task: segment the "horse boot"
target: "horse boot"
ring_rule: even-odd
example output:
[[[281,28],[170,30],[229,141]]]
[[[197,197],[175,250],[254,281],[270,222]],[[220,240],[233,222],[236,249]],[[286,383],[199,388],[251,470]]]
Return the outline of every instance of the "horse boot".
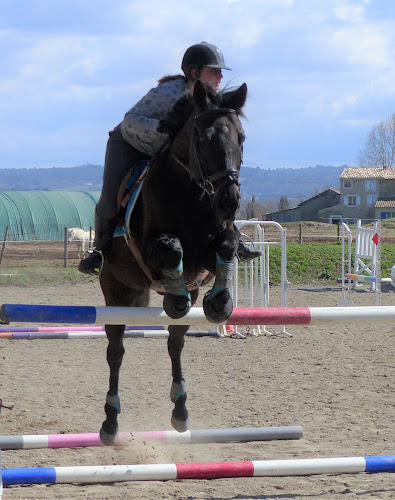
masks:
[[[95,237],[94,248],[89,253],[89,255],[81,260],[78,267],[79,271],[85,274],[98,274],[102,266],[104,258],[109,253],[112,242],[112,238],[117,222],[117,218],[105,219],[99,216],[96,210],[95,215]]]

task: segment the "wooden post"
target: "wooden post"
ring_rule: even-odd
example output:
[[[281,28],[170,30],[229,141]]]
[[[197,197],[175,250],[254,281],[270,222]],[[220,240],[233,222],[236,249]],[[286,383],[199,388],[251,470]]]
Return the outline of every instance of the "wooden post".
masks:
[[[9,226],[6,226],[6,228],[3,242],[2,249],[0,257],[0,265],[1,265],[5,249],[6,245],[7,237],[8,239]]]
[[[299,244],[302,244],[303,240],[302,235],[302,224],[299,224]]]
[[[68,229],[66,226],[64,229],[64,267],[67,268],[68,266],[68,236],[67,238],[68,233]]]

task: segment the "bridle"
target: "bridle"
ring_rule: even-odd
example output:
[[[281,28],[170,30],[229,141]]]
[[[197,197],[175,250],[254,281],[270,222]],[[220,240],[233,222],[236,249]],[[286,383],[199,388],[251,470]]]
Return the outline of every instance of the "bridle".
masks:
[[[199,123],[205,119],[210,118],[216,119],[229,114],[237,114],[236,110],[232,108],[228,108],[224,107],[205,110],[195,116],[193,123],[193,143],[195,150],[199,169],[198,178],[194,177],[200,187],[210,196],[214,196],[215,192],[214,183],[220,179],[224,180],[219,184],[219,189],[233,184],[239,185],[238,181],[239,175],[239,171],[229,166],[211,175],[208,174],[203,161],[200,146],[200,140]],[[242,147],[241,150],[241,154],[240,165],[242,162]]]
[[[199,128],[200,122],[208,118],[216,119],[229,114],[237,114],[236,110],[232,108],[228,108],[224,107],[205,110],[195,115],[193,119],[193,141],[192,145],[195,149],[197,164],[197,173],[193,172],[190,166],[185,165],[173,152],[172,157],[189,173],[191,178],[195,180],[202,191],[212,197],[216,194],[216,190],[213,184],[222,178],[222,181],[219,185],[217,191],[222,188],[234,184],[239,185],[238,181],[240,172],[232,167],[227,167],[209,176],[205,167],[201,152],[201,140]],[[241,152],[240,165],[242,162],[242,156],[243,150],[241,145]],[[191,157],[189,162],[191,164]]]

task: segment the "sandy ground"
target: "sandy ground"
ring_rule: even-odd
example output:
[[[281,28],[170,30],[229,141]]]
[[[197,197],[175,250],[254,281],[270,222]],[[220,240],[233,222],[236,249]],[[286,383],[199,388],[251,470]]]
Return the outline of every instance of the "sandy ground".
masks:
[[[183,355],[184,374],[187,386],[192,429],[227,427],[302,425],[305,437],[301,440],[251,443],[175,445],[133,443],[124,447],[47,450],[2,451],[2,467],[62,466],[252,460],[380,455],[395,454],[395,334],[394,325],[348,324],[325,326],[288,326],[291,337],[281,335],[236,339],[188,338]],[[106,340],[4,340],[0,340],[0,396],[5,404],[14,404],[13,411],[3,409],[0,415],[0,435],[98,432],[104,416],[103,406],[108,382],[108,370],[105,360]],[[395,475],[362,473],[298,477],[136,482],[110,484],[13,486],[4,489],[4,499],[154,499],[244,499],[395,499]],[[171,404],[169,398],[171,380],[166,341],[162,339],[127,339],[124,362],[121,372],[120,394],[122,400],[121,431],[170,429]],[[97,282],[73,286],[25,288],[5,287],[0,289],[2,303],[26,303],[103,305],[103,300]],[[291,286],[288,291],[288,306],[338,306],[341,298],[340,288],[299,287]],[[360,290],[352,295],[355,305],[375,305],[374,294]],[[382,293],[382,305],[395,305],[395,289],[388,286]],[[271,290],[271,306],[279,305],[279,290],[275,288]],[[151,305],[159,305],[160,298],[156,296]],[[272,327],[273,334],[279,332],[280,327]]]

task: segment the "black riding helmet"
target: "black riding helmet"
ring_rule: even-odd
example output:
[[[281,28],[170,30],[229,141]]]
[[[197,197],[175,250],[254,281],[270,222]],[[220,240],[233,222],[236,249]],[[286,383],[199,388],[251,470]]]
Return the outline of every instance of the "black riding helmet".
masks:
[[[230,68],[226,67],[223,55],[219,48],[212,44],[205,42],[201,42],[201,43],[193,45],[187,49],[183,57],[181,68],[187,78],[191,78],[192,76],[190,72],[192,68],[199,68],[206,66],[214,68],[230,70]]]

